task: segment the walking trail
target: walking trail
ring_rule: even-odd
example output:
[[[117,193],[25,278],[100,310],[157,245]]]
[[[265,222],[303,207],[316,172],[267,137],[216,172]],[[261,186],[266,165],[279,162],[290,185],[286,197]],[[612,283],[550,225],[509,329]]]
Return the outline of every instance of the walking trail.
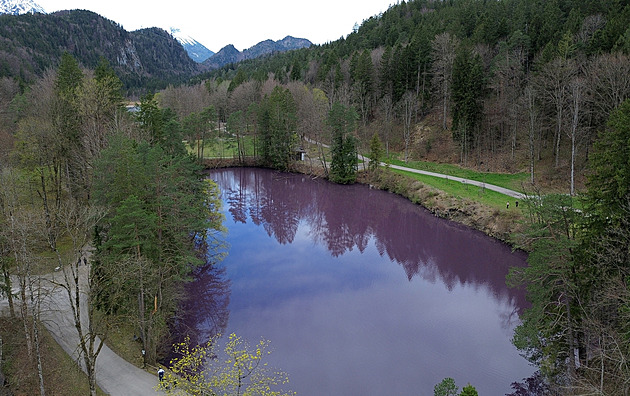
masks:
[[[394,165],[389,165],[390,168],[420,174],[451,180],[466,184],[472,185],[491,190],[517,199],[521,199],[525,198],[525,194],[512,190],[502,187],[478,181],[437,173],[421,170]],[[381,163],[382,167],[386,164]],[[366,159],[362,157],[365,162]]]
[[[105,393],[115,396],[140,396],[162,394],[154,389],[158,382],[157,376],[133,365],[119,356],[105,344],[97,358],[96,368],[97,384]],[[60,287],[54,287],[52,282],[42,282],[42,287],[47,290],[47,295],[43,299],[41,306],[41,320],[56,341],[64,350],[69,355],[83,367],[82,360],[79,355],[79,338],[72,317],[70,305],[66,292]],[[43,276],[43,278],[52,281],[63,282],[63,272],[57,272]],[[3,298],[0,302],[0,310],[5,315],[8,311],[8,305],[7,300]],[[88,266],[82,266],[81,270],[83,277],[87,271]]]
[[[484,188],[518,199],[525,199],[525,194],[513,190],[487,183],[463,178],[444,174],[410,168],[402,166],[380,163],[380,166],[389,166],[390,168],[409,172],[413,173],[420,174],[456,181],[465,184],[467,184]],[[359,159],[365,163],[369,163],[369,159],[359,154]],[[313,140],[305,137],[306,141],[313,144],[320,144]],[[329,147],[328,145],[322,144],[323,147]]]

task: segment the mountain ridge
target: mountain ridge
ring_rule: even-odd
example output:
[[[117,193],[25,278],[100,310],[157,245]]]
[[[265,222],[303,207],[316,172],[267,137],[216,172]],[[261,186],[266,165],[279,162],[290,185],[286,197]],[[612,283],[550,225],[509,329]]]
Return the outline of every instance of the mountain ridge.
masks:
[[[289,35],[281,40],[275,41],[270,39],[264,40],[253,46],[241,52],[235,48],[233,44],[228,44],[215,54],[202,63],[206,67],[210,69],[217,69],[227,64],[233,63],[237,63],[244,60],[254,59],[266,55],[279,52],[284,52],[292,50],[304,48],[314,45],[310,40],[302,38],[296,38]]]
[[[0,15],[0,73],[5,76],[19,78],[30,81],[43,74],[48,69],[57,67],[59,60],[64,52],[71,54],[84,68],[95,68],[102,56],[107,60],[128,88],[142,86],[150,81],[172,81],[191,76],[199,72],[199,67],[187,54],[179,43],[167,32],[158,28],[150,28],[129,32],[123,29],[120,25],[93,12],[81,10],[55,12],[50,14],[30,13],[19,15]]]
[[[119,24],[91,11],[85,10],[65,10],[48,13],[32,0],[0,0],[0,73],[5,76],[25,79],[30,82],[37,76],[42,76],[46,69],[56,67],[63,52],[67,52],[74,56],[83,67],[94,68],[102,56],[108,60],[127,88],[139,87],[151,80],[150,84],[179,81],[204,71],[220,68],[226,64],[252,59],[274,53],[278,53],[312,46],[310,40],[288,36],[279,41],[265,40],[241,52],[232,45],[226,46],[215,54],[190,36],[185,34],[179,29],[171,28],[169,32],[157,27],[128,31]]]

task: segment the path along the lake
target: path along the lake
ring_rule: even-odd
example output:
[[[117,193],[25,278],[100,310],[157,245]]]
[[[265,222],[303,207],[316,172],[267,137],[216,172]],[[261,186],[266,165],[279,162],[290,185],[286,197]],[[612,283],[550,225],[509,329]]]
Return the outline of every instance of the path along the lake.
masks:
[[[162,394],[154,389],[158,381],[157,376],[133,365],[119,356],[108,347],[104,345],[97,359],[96,367],[97,385],[107,394],[117,396],[140,396]],[[64,350],[70,356],[82,366],[82,358],[79,360],[79,338],[72,317],[70,304],[65,290],[58,286],[54,286],[53,282],[63,282],[63,273],[59,271],[41,277],[41,285],[46,292],[41,305],[41,320],[54,339]],[[8,301],[3,297],[0,301],[0,311],[4,315],[8,315]],[[89,266],[81,266],[81,276],[86,276]],[[14,303],[19,304],[17,298]],[[17,278],[13,284],[17,284]],[[15,294],[19,290],[13,290]]]
[[[518,199],[524,199],[526,195],[517,191],[487,183],[463,178],[444,174],[427,171],[395,165],[387,164],[381,162],[379,166],[388,167],[394,169],[440,178],[451,180],[465,184],[476,186],[504,194],[504,195]],[[369,158],[359,154],[358,158],[365,163],[370,162]],[[320,144],[315,141],[305,137],[306,141],[313,144]],[[329,145],[322,144],[323,147],[329,148]]]

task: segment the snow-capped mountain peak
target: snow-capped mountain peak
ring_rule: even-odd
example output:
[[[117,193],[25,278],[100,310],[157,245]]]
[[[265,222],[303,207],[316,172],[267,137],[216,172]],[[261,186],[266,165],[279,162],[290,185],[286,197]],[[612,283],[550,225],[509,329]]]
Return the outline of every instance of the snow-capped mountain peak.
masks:
[[[170,31],[171,35],[176,39],[183,45],[185,44],[194,45],[198,43],[194,38],[187,34],[182,32],[181,29],[172,27],[171,26]]]
[[[32,0],[0,0],[0,14],[9,14],[16,15],[30,13],[41,13],[46,14],[45,10],[39,5]]]
[[[202,62],[214,54],[214,53],[201,44],[191,36],[183,32],[178,28],[171,27],[170,30],[171,35],[182,45],[192,59],[200,64]]]

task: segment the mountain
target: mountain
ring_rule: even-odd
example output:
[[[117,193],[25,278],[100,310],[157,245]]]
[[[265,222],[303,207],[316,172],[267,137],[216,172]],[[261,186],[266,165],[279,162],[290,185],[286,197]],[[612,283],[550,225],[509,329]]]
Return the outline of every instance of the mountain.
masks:
[[[203,61],[203,65],[211,69],[221,68],[220,67],[226,64],[232,63],[236,63],[244,59],[243,54],[239,51],[231,44],[229,44],[223,48],[218,52],[204,62]]]
[[[210,50],[197,41],[189,35],[181,31],[181,29],[171,27],[170,30],[171,35],[181,44],[188,54],[191,59],[198,63],[202,63],[203,62],[214,54],[214,52]]]
[[[29,81],[44,74],[47,69],[56,67],[62,54],[67,52],[74,56],[81,65],[88,68],[94,68],[102,56],[108,61],[128,88],[147,86],[150,90],[162,86],[167,82],[180,81],[198,72],[198,65],[190,59],[181,44],[167,32],[158,28],[152,28],[129,32],[116,23],[90,11],[80,10],[54,12],[49,14],[0,15],[0,75],[19,78]]]
[[[33,1],[31,0],[0,0],[0,14],[5,14],[18,15],[30,13],[40,13],[45,14],[44,9]]]
[[[268,40],[262,41],[250,48],[240,52],[231,44],[223,48],[218,52],[206,60],[203,65],[210,69],[216,69],[231,63],[237,63],[244,60],[254,59],[268,54],[284,52],[292,50],[309,47],[313,44],[309,40],[301,38],[296,38],[288,36],[283,39],[278,41]]]

